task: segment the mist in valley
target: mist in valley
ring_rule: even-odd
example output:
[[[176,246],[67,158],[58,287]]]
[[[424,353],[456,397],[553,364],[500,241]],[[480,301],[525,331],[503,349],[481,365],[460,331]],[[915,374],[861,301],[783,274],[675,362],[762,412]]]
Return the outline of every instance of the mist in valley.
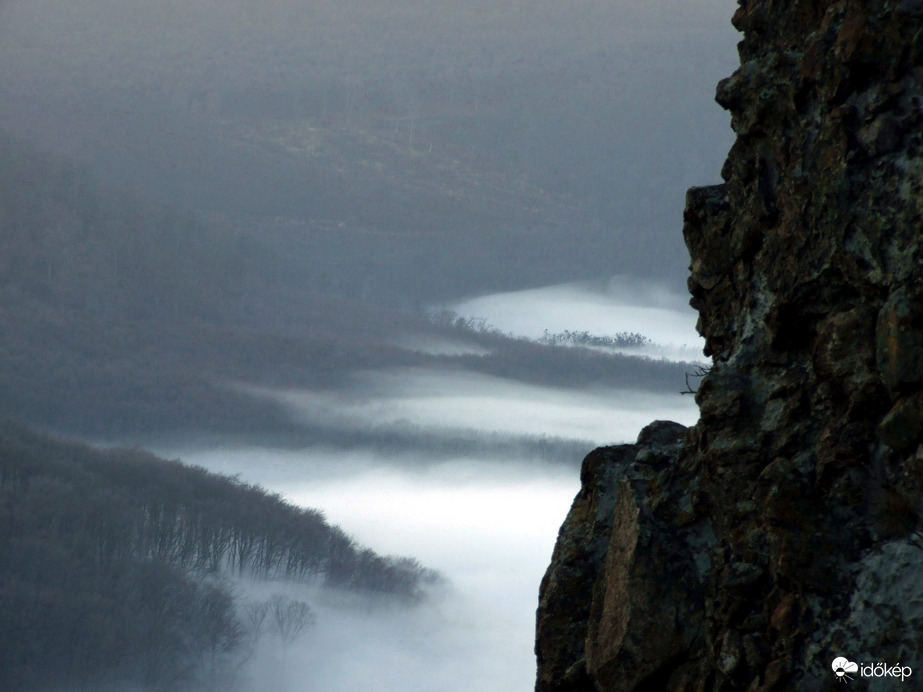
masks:
[[[443,577],[422,603],[410,608],[318,605],[316,634],[294,643],[286,657],[287,683],[278,677],[278,667],[262,670],[260,658],[247,670],[259,689],[353,689],[482,691],[530,689],[534,676],[533,634],[537,587],[548,561],[559,526],[579,486],[579,465],[582,453],[596,444],[633,441],[641,427],[657,417],[693,424],[698,414],[691,397],[628,390],[591,391],[532,387],[455,372],[386,373],[337,394],[285,393],[284,399],[297,417],[325,417],[343,429],[401,427],[411,420],[420,433],[403,450],[315,447],[292,449],[244,447],[185,451],[164,449],[164,454],[263,486],[299,505],[324,508],[327,518],[384,553],[411,554]],[[427,433],[455,439],[465,435],[487,442],[475,456],[425,448],[416,441]],[[550,426],[573,445],[546,441],[555,453],[544,459],[533,453],[529,443]],[[490,443],[523,437],[521,446],[492,450]]]
[[[167,690],[459,692],[526,690],[534,686],[534,616],[540,579],[579,481],[581,458],[595,446],[633,442],[643,425],[661,418],[692,425],[699,415],[691,391],[706,364],[685,289],[688,258],[680,236],[685,188],[717,181],[732,132],[711,94],[735,64],[731,0],[536,2],[156,0],[20,0],[0,5],[0,507],[0,630],[25,632],[0,648],[0,687],[12,690]]]

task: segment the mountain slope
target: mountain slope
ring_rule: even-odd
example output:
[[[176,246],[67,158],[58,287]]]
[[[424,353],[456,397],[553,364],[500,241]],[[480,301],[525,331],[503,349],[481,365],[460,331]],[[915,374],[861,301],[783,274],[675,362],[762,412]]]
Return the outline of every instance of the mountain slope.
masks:
[[[95,449],[49,437],[10,422],[0,422],[0,505],[5,529],[0,537],[0,682],[8,690],[32,690],[80,684],[94,689],[139,683],[150,689],[172,689],[195,680],[218,656],[224,667],[247,655],[245,643],[259,633],[247,631],[247,606],[222,579],[222,575],[313,582],[404,601],[421,597],[423,586],[436,577],[410,558],[383,558],[362,547],[317,511],[296,507],[257,487],[138,451]]]

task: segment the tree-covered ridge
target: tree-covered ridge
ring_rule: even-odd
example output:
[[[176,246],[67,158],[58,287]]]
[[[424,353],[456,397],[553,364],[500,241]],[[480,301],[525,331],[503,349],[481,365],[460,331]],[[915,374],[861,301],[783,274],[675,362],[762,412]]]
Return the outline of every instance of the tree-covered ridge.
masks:
[[[623,355],[573,351],[517,339],[450,318],[427,321],[409,309],[387,308],[337,293],[340,283],[361,283],[367,269],[349,262],[316,273],[276,236],[207,223],[186,212],[95,184],[80,165],[37,150],[0,130],[0,343],[0,414],[63,432],[107,439],[131,439],[168,432],[212,432],[258,437],[303,435],[322,441],[331,431],[303,428],[280,406],[227,385],[236,382],[260,387],[313,389],[337,384],[354,371],[408,366],[461,367],[496,376],[543,385],[575,386],[585,382],[674,392],[683,386],[684,365],[640,360]],[[395,344],[406,334],[433,335],[474,342],[490,353],[483,355],[434,355],[410,351]]]
[[[31,526],[50,530],[49,539],[62,534],[101,561],[135,558],[163,561],[184,568],[213,572],[228,569],[238,573],[261,577],[282,577],[301,580],[322,577],[327,583],[416,597],[426,572],[410,558],[382,558],[361,547],[339,527],[329,525],[319,510],[298,507],[258,486],[137,450],[100,450],[50,438],[6,422],[0,428],[0,487],[11,507],[21,506],[25,514],[17,514],[12,533],[21,534]],[[40,487],[45,497],[58,496],[58,502],[46,502],[34,496]]]
[[[361,546],[316,510],[299,508],[256,486],[135,450],[99,450],[45,436],[8,421],[0,425],[0,611],[0,685],[4,689],[41,689],[44,684],[127,679],[163,688],[198,671],[206,654],[235,651],[247,637],[232,593],[215,578],[232,574],[305,580],[403,599],[420,598],[424,584],[436,576],[410,558],[382,557]]]

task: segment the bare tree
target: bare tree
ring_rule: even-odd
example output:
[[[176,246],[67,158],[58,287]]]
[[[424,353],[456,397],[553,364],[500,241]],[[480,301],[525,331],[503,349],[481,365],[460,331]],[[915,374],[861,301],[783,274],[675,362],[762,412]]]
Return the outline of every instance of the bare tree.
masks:
[[[252,654],[256,647],[257,642],[262,633],[264,623],[269,610],[269,601],[247,603],[243,608],[242,617],[247,655],[248,658]]]
[[[270,618],[270,628],[280,636],[285,647],[289,646],[310,626],[316,622],[316,617],[307,603],[277,594],[270,598],[268,602],[268,607]]]

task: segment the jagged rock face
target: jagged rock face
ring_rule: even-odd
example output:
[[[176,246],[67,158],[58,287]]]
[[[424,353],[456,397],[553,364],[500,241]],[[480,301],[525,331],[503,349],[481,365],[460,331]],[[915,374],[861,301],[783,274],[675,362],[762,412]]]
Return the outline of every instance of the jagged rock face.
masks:
[[[715,544],[708,522],[695,522],[702,512],[695,504],[693,486],[681,483],[672,469],[686,437],[686,428],[673,422],[656,422],[643,430],[637,444],[597,449],[585,458],[581,474],[581,489],[560,532],[552,560],[541,586],[536,652],[539,662],[539,690],[573,691],[594,689],[591,680],[649,682],[659,677],[662,659],[675,657],[701,638],[703,593],[693,585],[703,584],[710,567],[709,555]],[[649,640],[649,623],[656,623],[657,639]]]
[[[713,367],[698,389],[701,420],[667,456],[662,441],[596,451],[543,585],[538,617],[538,691],[833,689],[838,682],[829,665],[838,655],[857,661],[915,664],[923,677],[923,552],[913,541],[923,503],[923,121],[923,1],[742,1],[733,22],[743,33],[740,69],[718,86],[718,102],[730,111],[737,138],[722,172],[725,185],[689,190],[683,231],[692,259],[689,288]],[[648,468],[642,459],[659,453],[659,466]]]

